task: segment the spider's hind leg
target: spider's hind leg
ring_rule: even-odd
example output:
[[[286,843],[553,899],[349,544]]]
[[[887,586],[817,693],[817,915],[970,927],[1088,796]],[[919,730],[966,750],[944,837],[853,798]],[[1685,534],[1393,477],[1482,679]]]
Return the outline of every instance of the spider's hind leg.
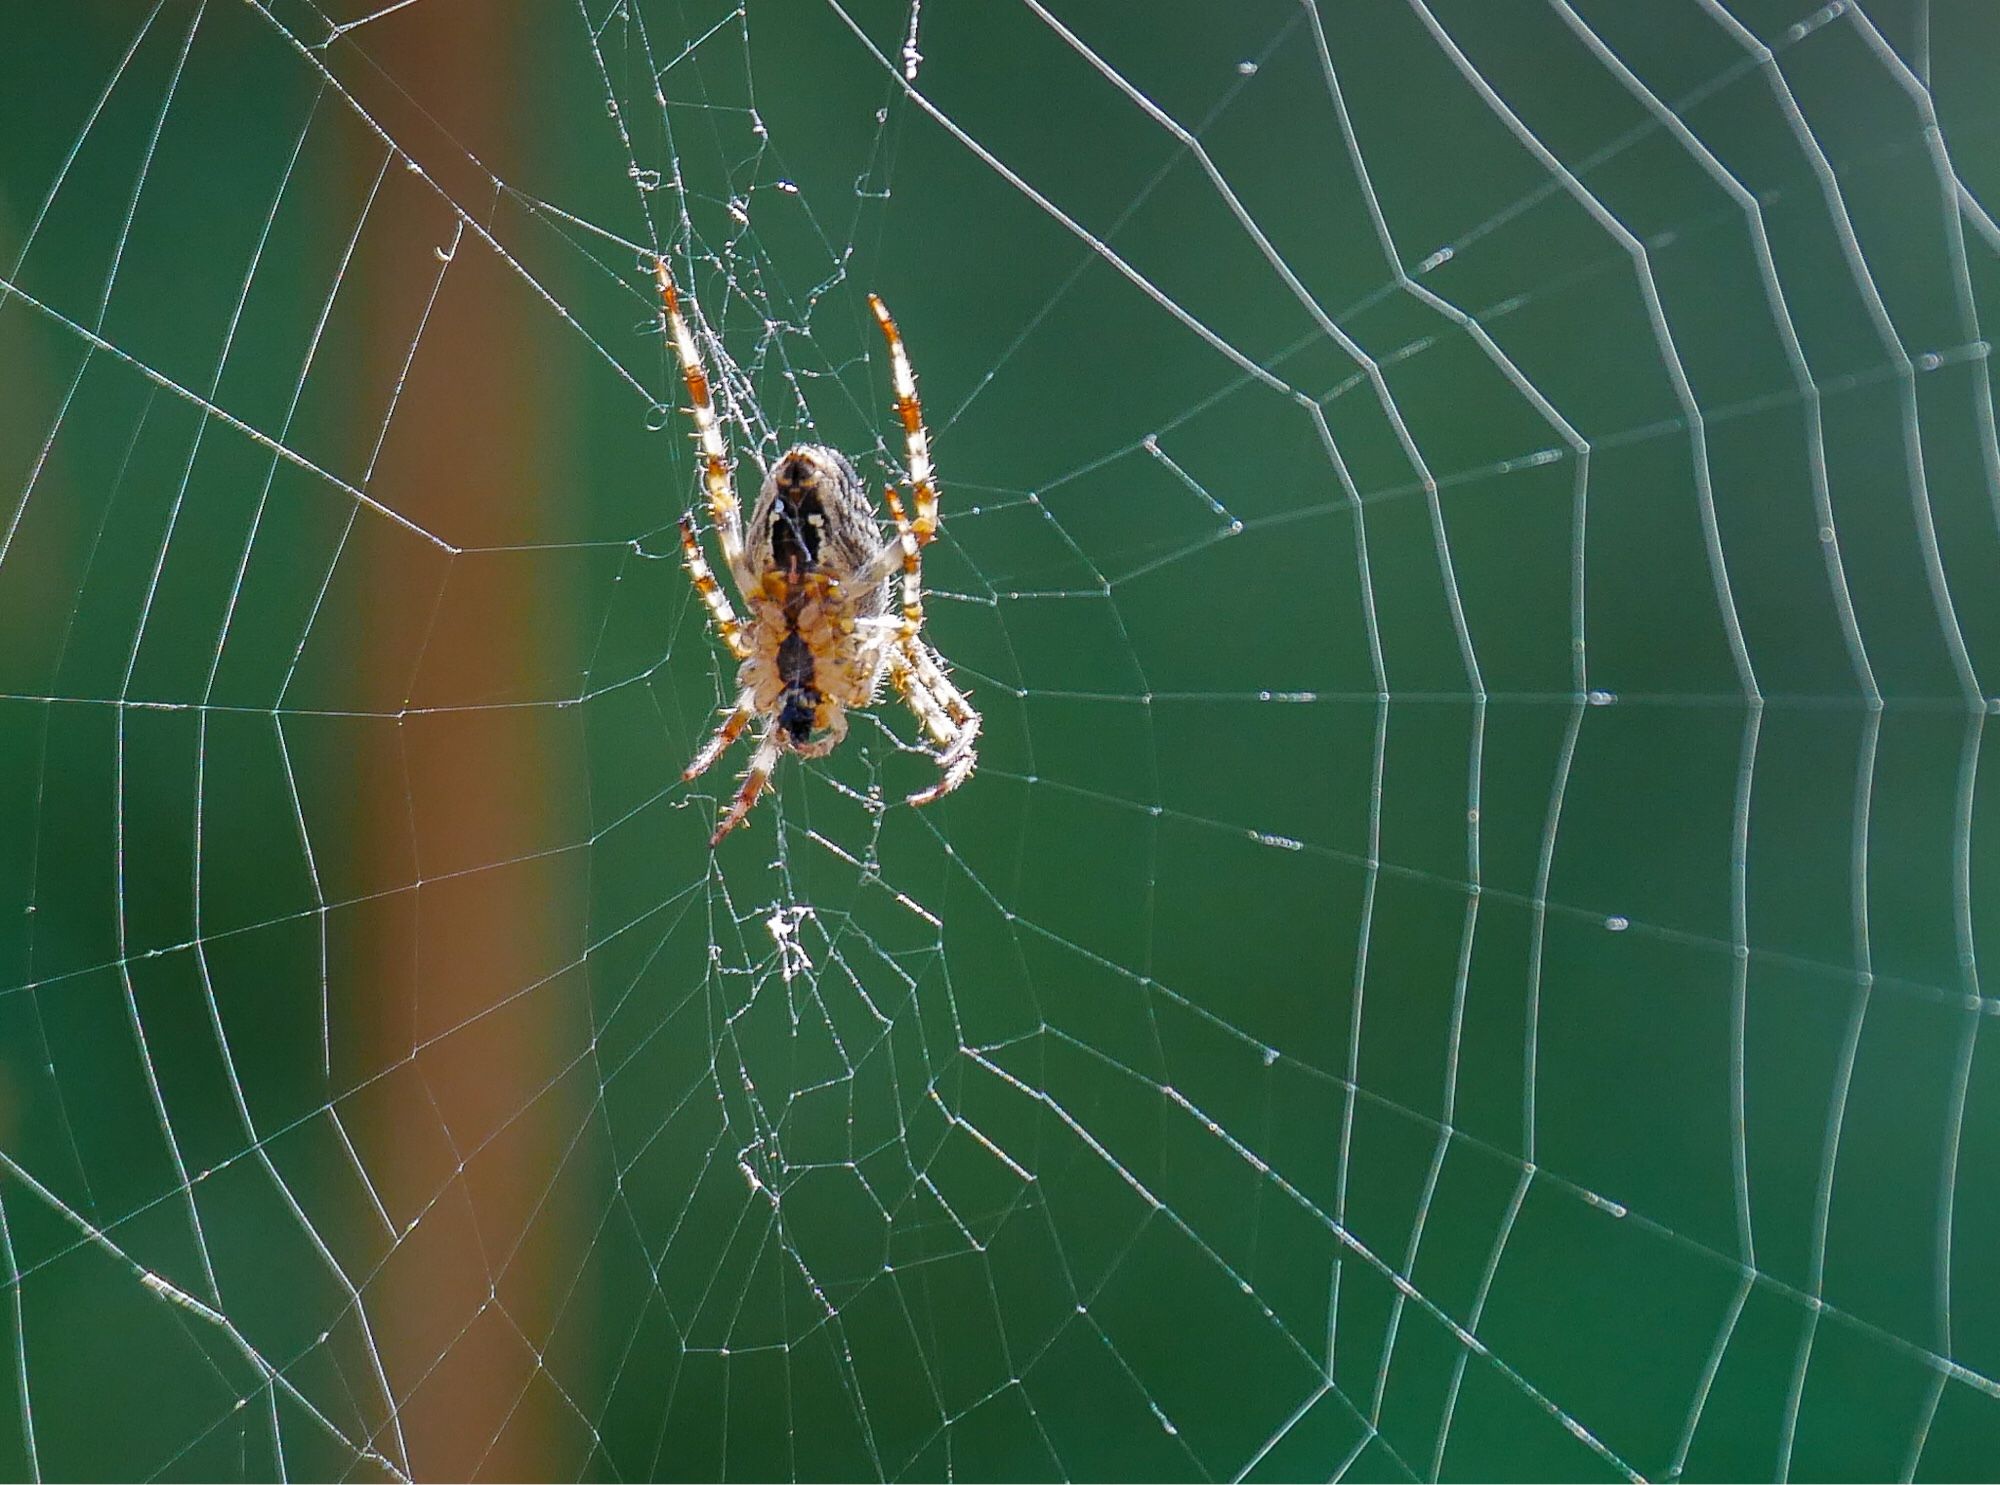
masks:
[[[741,733],[753,714],[755,693],[747,687],[739,696],[734,705],[724,713],[724,719],[685,768],[681,776],[682,781],[690,781],[707,771],[727,750]]]
[[[693,584],[708,609],[712,623],[733,656],[740,661],[750,657],[751,647],[733,607],[703,557],[690,518],[684,515],[679,524],[685,566]]]
[[[743,823],[769,778],[779,755],[779,733],[775,725],[768,726],[752,758],[738,791],[727,808],[709,842],[713,850],[730,831]]]

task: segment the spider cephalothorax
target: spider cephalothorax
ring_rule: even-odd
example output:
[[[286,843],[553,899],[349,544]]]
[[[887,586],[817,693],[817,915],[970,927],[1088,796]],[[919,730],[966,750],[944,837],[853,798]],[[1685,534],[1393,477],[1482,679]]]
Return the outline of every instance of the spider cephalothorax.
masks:
[[[729,572],[749,615],[741,620],[702,556],[691,518],[681,518],[682,549],[690,575],[723,641],[739,661],[739,696],[682,776],[691,780],[711,766],[755,717],[764,727],[741,786],[711,838],[712,847],[745,819],[782,752],[822,757],[845,737],[847,710],[871,704],[886,676],[937,743],[941,778],[909,801],[925,804],[960,785],[974,768],[979,719],[922,636],[920,550],[935,537],[937,494],[915,382],[899,333],[879,298],[869,302],[887,342],[898,411],[906,439],[914,519],[893,487],[884,492],[896,532],[887,538],[851,462],[834,450],[809,443],[789,449],[767,472],[745,530],[704,371],[666,262],[655,265],[667,323],[688,389],[711,518]],[[901,612],[894,611],[891,579],[901,573]]]

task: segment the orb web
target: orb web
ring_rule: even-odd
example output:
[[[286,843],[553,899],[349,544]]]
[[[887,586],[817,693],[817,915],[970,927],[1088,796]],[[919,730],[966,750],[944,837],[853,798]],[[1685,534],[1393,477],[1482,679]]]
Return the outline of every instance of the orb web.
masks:
[[[18,78],[0,110],[0,1137],[0,1448],[16,1476],[1445,1477],[1964,1476],[1996,1448],[1996,1064],[1977,955],[1993,931],[1993,833],[1981,775],[2000,625],[2000,485],[1987,334],[1999,247],[1988,20],[1923,4],[1250,4],[1182,16],[1072,3],[743,6],[584,0],[484,23],[435,3],[160,2],[132,14],[41,9],[2,22]],[[936,435],[945,530],[926,558],[928,630],[986,717],[978,775],[932,809],[902,803],[935,774],[910,718],[886,704],[826,760],[787,759],[745,831],[705,849],[729,777],[678,778],[732,688],[674,536],[697,480],[650,269],[661,253],[686,288],[741,487],[796,439],[843,448],[876,486],[902,474],[870,289],[898,313]]]

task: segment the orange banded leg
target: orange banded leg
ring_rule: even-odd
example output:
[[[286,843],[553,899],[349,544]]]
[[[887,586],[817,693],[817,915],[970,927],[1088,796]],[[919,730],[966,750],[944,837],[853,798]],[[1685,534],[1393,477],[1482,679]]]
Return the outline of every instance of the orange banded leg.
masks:
[[[946,745],[940,759],[950,773],[963,759],[964,767],[957,781],[970,771],[982,721],[967,697],[948,677],[936,652],[920,641],[905,647],[905,654],[912,658],[914,676],[949,722],[949,736],[939,738]]]
[[[686,383],[703,470],[703,480],[711,516],[726,563],[740,587],[745,585],[739,506],[731,483],[726,451],[711,400],[710,383],[691,332],[680,310],[678,290],[664,256],[655,259],[655,276],[663,302],[668,330]]]
[[[739,696],[735,704],[723,713],[724,719],[683,771],[682,780],[689,781],[704,773],[730,747],[746,726],[754,711],[754,691],[747,687]]]
[[[958,788],[971,774],[977,762],[976,744],[981,720],[969,702],[944,673],[935,655],[919,642],[902,647],[891,677],[904,699],[940,747],[936,759],[942,772],[938,783],[909,796],[907,802],[916,807],[927,804]]]
[[[913,370],[897,327],[879,296],[869,295],[869,302],[887,343],[896,409],[904,430],[914,511],[909,530],[919,548],[930,543],[936,532],[938,498],[927,430],[924,423]]]
[[[777,760],[779,749],[779,733],[775,722],[769,724],[753,756],[740,788],[722,817],[709,843],[712,849],[732,830],[743,822],[768,780]]]
[[[914,637],[921,629],[923,618],[921,599],[921,550],[897,490],[893,486],[885,488],[885,498],[898,533],[854,579],[854,586],[863,591],[877,586],[900,568],[901,574],[903,618],[899,633],[902,638]]]
[[[693,584],[708,609],[713,625],[733,656],[740,661],[750,657],[750,646],[732,606],[701,553],[691,518],[684,515],[679,524],[685,564]]]

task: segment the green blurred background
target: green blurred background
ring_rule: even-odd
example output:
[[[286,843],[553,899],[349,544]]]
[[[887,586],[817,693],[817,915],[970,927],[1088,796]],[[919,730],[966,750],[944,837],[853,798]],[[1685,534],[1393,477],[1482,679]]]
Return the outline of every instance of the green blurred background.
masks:
[[[840,2],[95,0],[0,11],[0,1468],[7,1477],[1992,1478],[2000,1454],[2000,1056],[1977,960],[1999,929],[1989,699],[2000,686],[2000,479],[1988,341],[2000,290],[2000,13],[1983,4],[1468,0]],[[787,761],[747,829],[705,848],[729,771],[678,783],[730,680],[679,565],[673,526],[696,486],[647,266],[664,249],[698,307],[740,477],[807,435],[894,479],[898,455],[866,292],[895,308],[937,433],[946,533],[926,559],[930,632],[985,715],[979,774],[923,813],[900,802],[935,773],[893,705],[820,764]]]

